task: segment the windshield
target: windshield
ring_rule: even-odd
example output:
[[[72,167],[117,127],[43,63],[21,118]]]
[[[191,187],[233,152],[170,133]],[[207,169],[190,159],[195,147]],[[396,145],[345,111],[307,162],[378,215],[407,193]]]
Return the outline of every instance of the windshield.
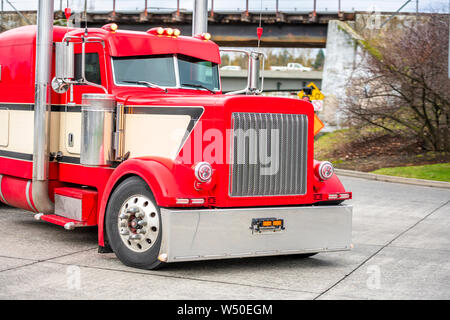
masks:
[[[176,86],[176,81],[173,55],[157,55],[159,56],[145,57],[129,57],[113,58],[114,77],[116,84],[129,85],[129,81],[144,81],[167,87],[172,87]]]
[[[182,55],[152,55],[154,56],[134,57],[127,57],[113,58],[114,80],[116,84],[123,85],[145,85],[144,83],[165,87],[173,87],[194,88],[200,90],[219,91],[220,85],[218,71],[218,65],[212,62]]]
[[[202,86],[210,90],[216,91],[220,89],[219,88],[218,65],[209,61],[206,61],[191,57],[182,55],[178,55],[178,63],[180,75],[180,81],[182,86],[186,86],[190,85],[197,86]]]

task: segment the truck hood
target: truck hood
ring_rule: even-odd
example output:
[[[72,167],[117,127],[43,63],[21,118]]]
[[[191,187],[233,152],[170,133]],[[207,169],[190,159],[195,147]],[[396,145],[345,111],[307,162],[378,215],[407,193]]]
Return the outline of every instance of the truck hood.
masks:
[[[167,94],[131,93],[124,92],[116,95],[117,101],[128,106],[189,106],[216,107],[214,111],[227,113],[234,112],[274,113],[283,113],[304,114],[313,112],[313,107],[311,103],[302,100],[290,98],[246,95],[203,94]]]

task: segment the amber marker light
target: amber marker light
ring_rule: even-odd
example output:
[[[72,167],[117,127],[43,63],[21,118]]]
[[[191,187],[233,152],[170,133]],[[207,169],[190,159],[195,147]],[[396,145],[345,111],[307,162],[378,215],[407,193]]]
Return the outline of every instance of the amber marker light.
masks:
[[[102,29],[109,31],[113,33],[118,29],[118,25],[114,23],[109,23],[111,24],[107,24],[102,27]]]
[[[272,221],[268,220],[269,221],[263,221],[262,225],[264,226],[262,227],[267,227],[272,226]]]
[[[323,123],[315,113],[314,116],[314,127],[313,125],[314,136],[318,133],[324,128],[324,124]]]
[[[163,35],[165,31],[165,29],[161,27],[154,27],[156,28],[152,28],[148,30],[147,29],[147,33],[155,35]]]
[[[209,33],[203,33],[202,36],[204,40],[210,40],[211,38],[211,34]]]

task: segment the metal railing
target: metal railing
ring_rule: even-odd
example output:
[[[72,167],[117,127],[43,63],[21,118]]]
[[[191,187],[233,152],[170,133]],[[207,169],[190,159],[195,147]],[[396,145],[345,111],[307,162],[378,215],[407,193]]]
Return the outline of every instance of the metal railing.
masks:
[[[172,13],[175,17],[179,17],[183,14],[192,12],[192,7],[193,1],[186,1],[174,0],[164,1],[164,7],[158,6],[163,2],[160,0],[136,0],[132,1],[128,0],[91,0],[59,0],[59,7],[56,5],[55,11],[63,11],[67,4],[72,7],[73,12],[87,10],[88,13],[106,13],[110,14],[114,17],[119,13],[125,12],[130,13],[142,13],[145,17],[150,14],[167,13]],[[209,17],[213,17],[217,13],[240,13],[243,17],[247,17],[253,14],[275,14],[278,16],[283,13],[293,12],[302,13],[310,13],[314,18],[318,12],[317,5],[321,3],[321,0],[310,0],[295,2],[284,0],[240,0],[237,7],[231,7],[222,1],[214,0],[208,0]],[[4,23],[4,12],[14,12],[19,15],[24,24],[32,24],[30,21],[21,11],[33,11],[37,10],[33,1],[23,0],[0,0],[0,29],[7,29]],[[326,7],[325,12],[334,12],[341,13],[341,2],[346,0],[335,0],[335,7],[329,11]]]
[[[244,18],[254,14],[268,15],[299,14],[309,13],[313,18],[320,14],[336,14],[340,15],[344,12],[367,11],[374,12],[381,8],[376,8],[377,1],[366,2],[362,2],[358,5],[354,6],[354,2],[343,0],[324,1],[322,0],[304,0],[300,1],[282,0],[241,0],[232,2],[215,0],[208,0],[209,16],[213,17],[218,13],[241,14]],[[121,13],[143,14],[144,15],[169,13],[176,17],[180,17],[184,14],[192,12],[193,0],[131,0],[60,0],[55,9],[57,11],[63,11],[68,2],[73,12],[83,12],[87,2],[87,13],[111,14],[113,17]],[[16,12],[24,23],[31,24],[29,20],[21,11],[33,11],[37,10],[36,5],[34,0],[0,0],[1,4],[0,11],[0,28],[5,23],[3,12]],[[419,1],[409,1],[408,6],[404,6],[398,10],[417,12]],[[389,7],[389,9],[383,8],[383,11],[394,11],[398,9],[397,7]]]
[[[285,0],[243,0],[231,2],[215,0],[208,0],[210,13],[212,15],[217,12],[241,13],[245,15],[262,12],[262,13],[305,12],[321,13],[326,12],[341,12],[342,6],[346,0],[333,0],[330,5],[330,1],[314,0],[291,1]],[[94,11],[99,12],[109,12],[114,15],[120,12],[138,12],[143,14],[169,12],[179,15],[192,11],[193,1],[185,0],[168,0],[164,1],[158,0],[87,0],[88,6],[88,12]],[[35,11],[37,8],[34,0],[2,0],[9,4],[9,7],[4,6],[4,10],[11,11],[15,11],[20,14],[20,11]],[[60,0],[55,6],[57,11],[64,9],[68,2],[73,10],[84,10],[85,0]],[[362,10],[367,8],[363,5],[360,5]],[[323,7],[327,4],[330,7]]]
[[[270,13],[281,14],[279,13],[306,12],[314,14],[312,15],[327,13],[340,13],[345,10],[346,12],[363,11],[374,11],[373,7],[378,5],[378,1],[362,2],[356,5],[354,1],[338,0],[329,1],[315,0],[304,0],[300,1],[282,0],[243,0],[232,2],[213,0],[208,0],[210,16],[214,16],[215,12],[241,13],[248,16],[252,13]],[[163,2],[160,0],[136,0],[132,1],[128,0],[95,0],[95,11],[110,12],[114,15],[118,12],[125,10],[128,12],[132,11],[129,6],[135,6],[135,12],[143,12],[145,16],[151,13],[155,13],[170,12],[179,15],[192,11],[192,1],[186,0],[182,1],[178,0],[168,0],[164,1],[164,6],[158,6]],[[412,12],[417,11],[419,0],[414,0],[415,4],[411,4],[407,9]],[[391,3],[389,9],[383,11],[394,11],[398,8],[396,3]],[[88,1],[93,3],[93,0]]]
[[[285,1],[285,3],[290,3],[286,6],[280,8],[280,0],[251,0],[241,0],[240,5],[236,8],[232,8],[229,6],[218,6],[221,4],[216,0],[209,0],[209,8],[210,16],[214,16],[215,12],[223,11],[232,12],[239,12],[247,16],[252,12],[257,13],[261,12],[263,13],[274,12],[278,14],[282,12],[312,12],[314,15],[317,14],[317,5],[321,0],[312,0],[304,1],[297,3],[301,6],[296,7],[291,1]],[[181,5],[180,0],[174,0],[165,2],[166,7],[152,7],[150,3],[154,0],[142,0],[143,8],[135,11],[140,11],[147,15],[150,13],[157,13],[165,11],[171,11],[178,16],[184,12],[192,12],[192,7],[182,8]],[[123,3],[127,0],[111,0],[111,12],[113,16],[117,13],[118,5]],[[335,7],[330,9],[339,13],[341,12],[341,0],[335,0]],[[324,11],[328,11],[327,7]]]

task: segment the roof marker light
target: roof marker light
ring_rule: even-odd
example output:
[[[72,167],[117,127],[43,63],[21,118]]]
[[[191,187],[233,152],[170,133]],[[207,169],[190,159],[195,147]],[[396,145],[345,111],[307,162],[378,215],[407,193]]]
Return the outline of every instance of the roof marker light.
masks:
[[[161,27],[154,27],[156,28],[152,28],[146,31],[147,33],[155,35],[163,35],[165,31],[165,29]]]
[[[211,39],[212,37],[210,33],[206,32],[207,33],[203,33],[195,35],[194,38],[195,38],[207,41]]]
[[[111,23],[107,24],[103,26],[102,25],[102,29],[109,31],[114,33],[118,28],[118,25],[114,23]]]
[[[155,27],[148,30],[146,32],[150,34],[162,36],[162,35],[178,37],[181,33],[182,32],[178,29],[168,28],[159,27]]]

